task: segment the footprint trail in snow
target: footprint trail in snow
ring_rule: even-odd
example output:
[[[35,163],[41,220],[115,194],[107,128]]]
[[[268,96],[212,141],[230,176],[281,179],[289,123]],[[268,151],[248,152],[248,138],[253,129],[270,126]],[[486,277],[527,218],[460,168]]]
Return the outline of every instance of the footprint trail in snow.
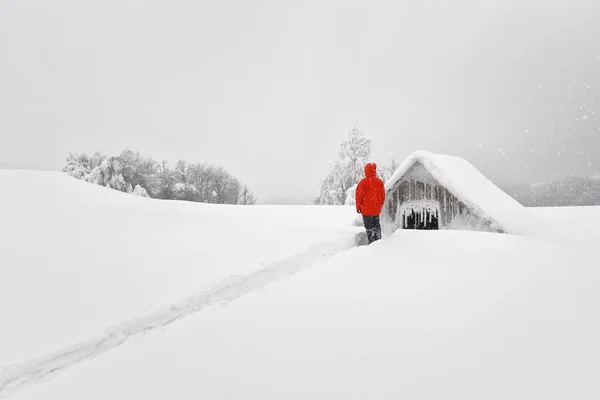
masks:
[[[353,237],[317,245],[302,253],[272,263],[261,269],[249,274],[232,276],[215,285],[179,302],[163,306],[155,310],[124,321],[109,329],[101,335],[89,340],[78,343],[49,355],[6,367],[0,370],[0,398],[6,398],[18,390],[38,382],[49,375],[62,371],[69,367],[102,354],[121,345],[134,336],[163,327],[209,306],[228,303],[246,294],[259,290],[269,284],[293,275],[308,268],[324,258],[329,257],[358,245],[363,241],[362,235],[358,234]]]

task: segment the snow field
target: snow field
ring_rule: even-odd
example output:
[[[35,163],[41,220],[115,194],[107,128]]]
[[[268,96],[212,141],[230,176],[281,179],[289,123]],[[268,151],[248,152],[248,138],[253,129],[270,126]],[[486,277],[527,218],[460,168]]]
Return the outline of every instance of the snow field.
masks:
[[[111,326],[200,292],[235,274],[247,274],[294,255],[309,252],[317,244],[329,243],[335,245],[353,240],[359,229],[348,225],[355,215],[347,208],[291,207],[232,207],[168,201],[156,201],[125,194],[69,178],[59,173],[0,171],[3,194],[0,205],[0,314],[3,318],[0,333],[0,368],[57,352],[61,349],[97,336]]]
[[[224,307],[210,307],[152,335],[143,336],[99,357],[66,370],[47,382],[17,393],[14,399],[190,398],[339,399],[368,398],[470,399],[595,398],[600,394],[598,359],[600,327],[596,311],[600,296],[596,289],[600,271],[591,261],[600,254],[593,244],[573,242],[558,243],[516,236],[454,231],[402,231],[369,247],[355,248],[327,259],[298,275],[244,296]]]
[[[554,229],[542,238],[457,231],[401,231],[369,247],[352,248],[362,228],[350,226],[356,215],[352,207],[274,206],[222,206],[145,199],[113,191],[53,173],[0,171],[0,222],[0,398],[33,399],[98,398],[240,398],[291,399],[374,398],[465,399],[598,398],[600,394],[598,359],[600,323],[597,317],[600,207],[528,210]]]

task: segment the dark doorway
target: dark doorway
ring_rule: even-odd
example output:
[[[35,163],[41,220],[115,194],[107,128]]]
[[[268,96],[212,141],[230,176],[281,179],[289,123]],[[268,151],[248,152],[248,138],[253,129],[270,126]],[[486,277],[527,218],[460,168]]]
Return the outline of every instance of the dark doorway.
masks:
[[[433,230],[439,230],[439,222],[435,212],[430,212],[432,211],[428,209],[423,212],[418,211],[416,214],[413,210],[410,214],[407,214],[403,228],[404,229]]]

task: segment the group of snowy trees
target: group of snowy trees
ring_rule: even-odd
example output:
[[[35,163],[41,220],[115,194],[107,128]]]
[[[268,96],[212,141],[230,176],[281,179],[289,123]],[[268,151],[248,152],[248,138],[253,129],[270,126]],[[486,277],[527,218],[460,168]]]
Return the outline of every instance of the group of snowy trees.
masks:
[[[251,205],[256,203],[256,198],[247,186],[231,175],[222,167],[196,163],[192,163],[182,160],[178,161],[172,169],[166,161],[160,163],[150,158],[141,157],[139,153],[128,150],[124,150],[119,156],[111,157],[98,153],[91,156],[84,154],[70,154],[67,159],[67,163],[63,171],[75,178],[124,192],[146,197],[162,199],[182,200],[207,203]]]
[[[353,129],[349,132],[348,140],[344,141],[341,145],[338,159],[331,163],[329,172],[321,185],[320,193],[319,197],[315,200],[315,204],[324,205],[341,205],[345,204],[350,205],[354,204],[355,189],[357,184],[364,176],[364,166],[371,161],[371,139],[365,137],[362,131],[355,125]],[[393,159],[390,165],[383,167],[378,165],[378,171],[379,177],[385,181],[393,174],[397,167],[395,160]]]

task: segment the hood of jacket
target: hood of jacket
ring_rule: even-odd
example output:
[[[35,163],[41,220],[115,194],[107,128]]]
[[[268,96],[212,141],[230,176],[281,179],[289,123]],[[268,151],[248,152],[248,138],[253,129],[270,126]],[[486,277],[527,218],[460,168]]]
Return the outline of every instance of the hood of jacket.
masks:
[[[364,169],[365,175],[367,178],[376,177],[377,169],[377,167],[375,163],[369,163],[365,165]]]

